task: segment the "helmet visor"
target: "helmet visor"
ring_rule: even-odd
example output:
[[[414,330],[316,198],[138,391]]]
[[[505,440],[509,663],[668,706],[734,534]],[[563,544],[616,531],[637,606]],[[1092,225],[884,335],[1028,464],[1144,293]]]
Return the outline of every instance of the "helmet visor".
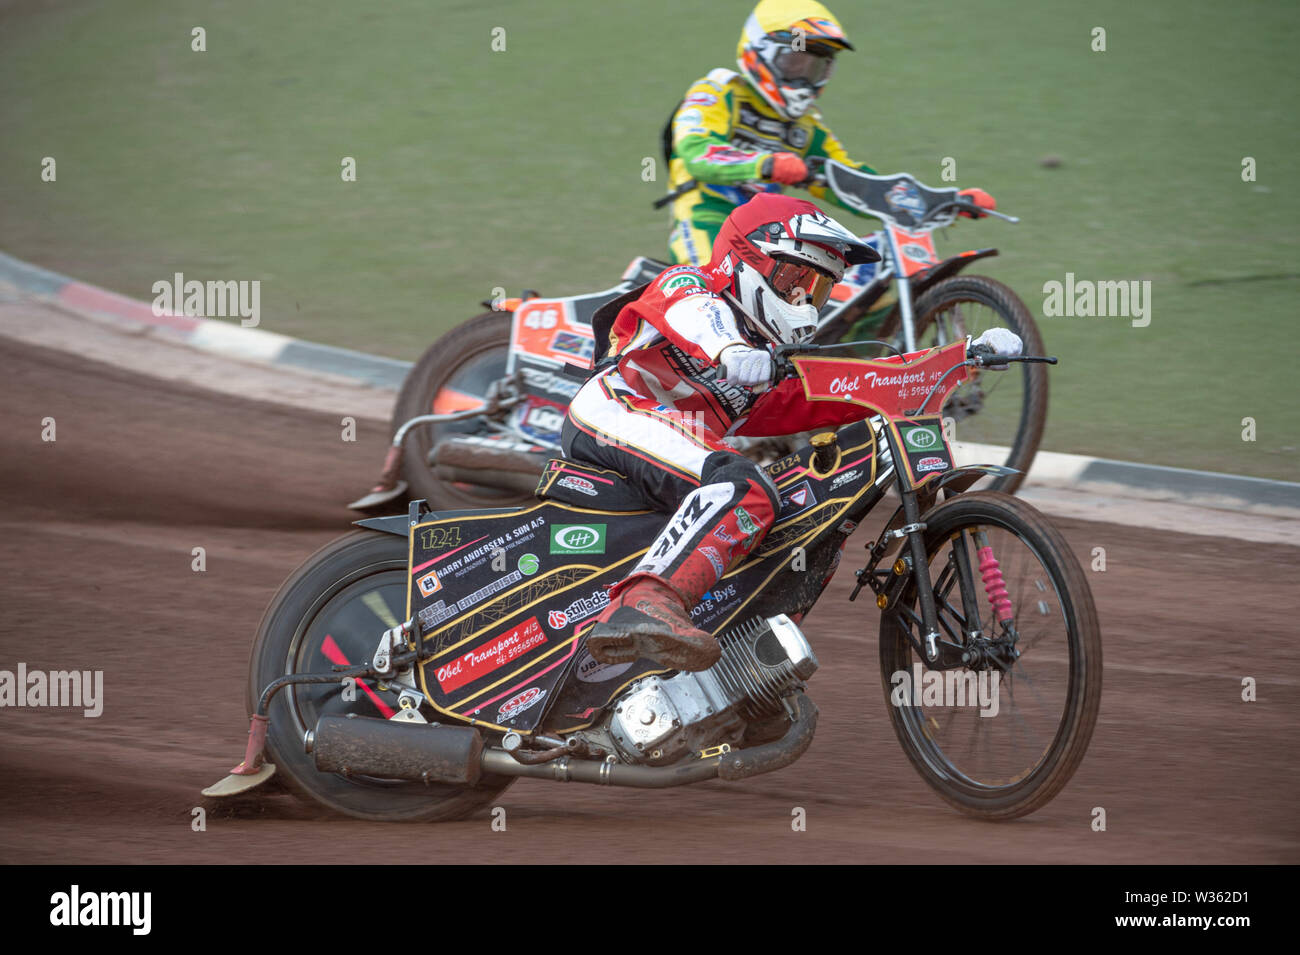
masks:
[[[833,56],[811,52],[783,49],[776,54],[773,60],[774,71],[784,82],[805,81],[815,87],[820,87],[829,79],[834,67]]]
[[[789,262],[782,262],[776,267],[769,281],[774,292],[787,303],[796,305],[811,304],[819,310],[824,306],[837,279],[827,273],[809,264]]]

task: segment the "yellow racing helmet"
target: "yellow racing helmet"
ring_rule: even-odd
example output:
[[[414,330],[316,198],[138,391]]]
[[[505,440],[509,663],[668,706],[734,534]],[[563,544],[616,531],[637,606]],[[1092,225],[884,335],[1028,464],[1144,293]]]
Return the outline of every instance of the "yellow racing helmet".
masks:
[[[738,46],[737,57],[741,72],[778,114],[789,120],[804,115],[829,79],[833,69],[835,54],[841,50],[853,50],[838,21],[828,9],[815,0],[761,0],[746,21]]]

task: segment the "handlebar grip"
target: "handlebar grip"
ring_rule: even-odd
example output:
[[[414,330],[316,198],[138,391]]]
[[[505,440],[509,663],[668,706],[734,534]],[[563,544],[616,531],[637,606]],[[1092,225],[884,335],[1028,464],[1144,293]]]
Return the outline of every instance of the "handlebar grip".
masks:
[[[982,367],[991,367],[995,365],[1007,365],[1007,356],[1001,356],[996,353],[994,349],[986,345],[977,345],[969,349],[968,358],[979,360]]]

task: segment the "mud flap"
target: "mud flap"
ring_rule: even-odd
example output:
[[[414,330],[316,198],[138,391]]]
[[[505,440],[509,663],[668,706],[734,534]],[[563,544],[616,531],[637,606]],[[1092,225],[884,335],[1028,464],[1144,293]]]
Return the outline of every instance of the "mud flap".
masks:
[[[231,770],[230,774],[217,783],[201,791],[202,795],[217,798],[238,795],[260,786],[272,777],[276,770],[275,764],[264,762],[263,758],[269,721],[266,716],[255,714],[250,718],[250,727],[244,760]]]
[[[242,794],[260,786],[272,777],[276,770],[276,765],[265,761],[259,769],[250,775],[236,774],[232,773],[215,784],[200,791],[203,796],[215,798],[228,797]]]

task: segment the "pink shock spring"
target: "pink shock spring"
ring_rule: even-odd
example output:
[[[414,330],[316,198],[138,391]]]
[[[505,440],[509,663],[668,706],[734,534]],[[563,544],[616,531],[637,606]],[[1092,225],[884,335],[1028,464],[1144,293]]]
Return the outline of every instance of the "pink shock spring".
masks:
[[[985,589],[998,620],[1004,623],[1011,621],[1013,617],[1011,602],[1007,593],[999,562],[993,554],[991,546],[978,547],[979,567]]]

